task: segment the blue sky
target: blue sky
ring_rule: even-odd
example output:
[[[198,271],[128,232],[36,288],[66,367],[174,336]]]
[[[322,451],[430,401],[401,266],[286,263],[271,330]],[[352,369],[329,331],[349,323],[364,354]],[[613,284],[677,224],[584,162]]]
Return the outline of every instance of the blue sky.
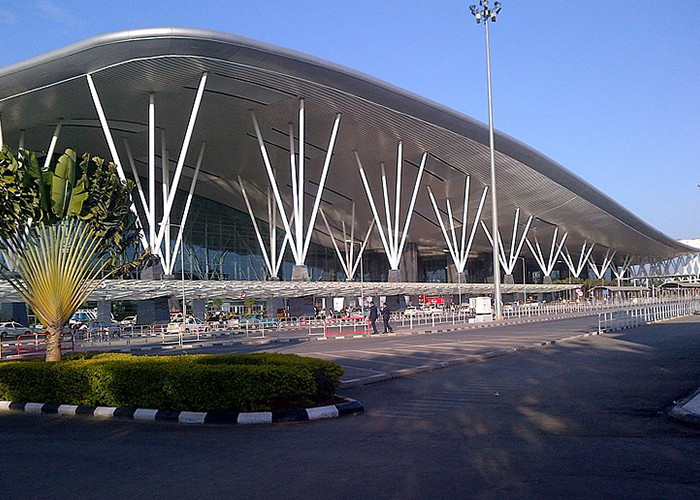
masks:
[[[503,12],[491,30],[495,126],[556,160],[660,230],[675,238],[700,237],[700,56],[700,1],[667,3],[640,0],[610,0],[603,2],[563,0],[503,0]],[[449,0],[249,0],[183,1],[120,0],[109,2],[69,0],[3,0],[0,4],[0,67],[101,33],[138,27],[161,26],[201,27],[238,34],[308,53],[361,71],[434,100],[483,121],[487,121],[483,27],[475,24],[468,10],[469,1]]]

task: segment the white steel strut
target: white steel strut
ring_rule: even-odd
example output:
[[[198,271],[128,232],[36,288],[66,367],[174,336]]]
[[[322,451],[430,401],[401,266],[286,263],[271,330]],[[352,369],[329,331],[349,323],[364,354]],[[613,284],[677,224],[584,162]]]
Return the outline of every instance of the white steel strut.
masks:
[[[60,134],[62,122],[59,118],[50,142],[49,146],[45,160],[44,167],[44,171],[47,170],[54,154],[58,139]]]
[[[526,239],[529,229],[534,218],[531,214],[528,219],[523,232],[518,243],[518,230],[520,214],[520,208],[516,208],[515,213],[514,223],[509,255],[506,255],[503,241],[499,229],[498,240],[499,259],[506,275],[512,275],[514,269]],[[492,236],[483,220],[480,223],[492,247],[494,243]]]
[[[564,250],[561,254],[562,258],[567,265],[571,273],[575,278],[579,278],[584,269],[595,246],[595,242],[588,246],[588,242],[584,242],[577,262],[575,263],[567,247],[565,245]]]
[[[611,265],[611,269],[617,280],[619,285],[622,279],[629,269],[632,261],[632,256],[626,254],[622,262],[619,266],[612,263]]]
[[[256,235],[257,240],[263,256],[270,278],[274,279],[278,278],[279,270],[283,260],[284,253],[289,241],[289,233],[286,233],[280,249],[277,248],[277,226],[276,221],[277,215],[277,211],[273,202],[270,189],[267,190],[267,200],[269,235],[269,251],[265,244],[260,230],[246,190],[242,180],[238,175],[238,181],[241,192]],[[290,223],[294,220],[290,220]]]
[[[196,165],[194,174],[191,182],[179,228],[178,233],[172,252],[168,251],[165,255],[170,255],[170,259],[167,262],[166,274],[172,274],[178,254],[183,234],[187,221],[191,203],[197,183],[198,177],[206,148],[206,142],[202,142]],[[167,251],[171,243],[169,238],[164,242]],[[169,226],[169,218],[167,223]]]
[[[206,71],[201,76],[190,117],[178,159],[166,205],[164,206],[163,215],[154,246],[154,252],[160,255],[160,249],[167,227],[166,221],[170,218],[172,208],[179,184],[194,128],[200,107],[208,75]]]
[[[299,154],[295,154],[294,143],[293,125],[289,125],[290,151],[290,163],[292,187],[292,210],[289,218],[283,204],[278,184],[255,112],[251,111],[251,116],[262,157],[275,201],[285,229],[296,265],[300,266],[304,265],[322,197],[336,141],[341,119],[341,114],[337,113],[333,124],[318,186],[306,230],[304,235],[304,225],[306,221],[304,208],[305,188],[305,102],[302,97],[299,101],[299,126],[298,130]],[[295,223],[292,230],[292,222],[293,218]]]
[[[148,221],[150,229],[150,219],[149,215],[150,211],[150,208],[145,196],[138,172],[136,168],[132,152],[128,141],[125,137],[122,142],[127,153],[127,157],[136,186],[142,206],[144,212],[149,219]]]
[[[354,202],[352,208],[351,229],[349,239],[344,221],[341,221],[343,236],[344,252],[341,252],[337,244],[335,236],[331,228],[323,209],[320,209],[320,213],[332,242],[334,248],[343,269],[346,274],[347,281],[352,281],[362,258],[363,253],[375,224],[373,219],[365,235],[364,239],[360,242],[360,247],[356,257],[354,252],[355,242],[354,234],[355,222],[355,204]]]
[[[484,186],[478,208],[470,231],[468,241],[466,237],[468,226],[468,209],[470,186],[470,176],[467,176],[465,180],[464,196],[463,201],[463,209],[461,221],[461,238],[458,240],[456,232],[450,199],[446,197],[446,208],[450,226],[450,234],[446,228],[441,214],[430,186],[427,186],[429,197],[436,217],[438,221],[443,235],[458,273],[463,273],[466,267],[469,254],[480,219],[482,211],[488,191],[488,186]]]
[[[398,270],[402,253],[405,243],[422,177],[428,156],[427,152],[423,153],[410,201],[404,224],[401,231],[400,214],[400,207],[401,175],[403,160],[403,153],[402,142],[399,140],[397,151],[397,167],[394,216],[392,221],[390,206],[390,198],[387,186],[386,174],[383,164],[381,165],[382,189],[385,209],[386,231],[384,229],[376,207],[374,199],[361,161],[358,152],[354,152],[359,171],[363,184],[384,249],[388,258],[391,270]]]
[[[555,227],[548,259],[546,261],[537,237],[535,237],[535,245],[533,246],[527,238],[526,242],[532,254],[542,271],[545,277],[550,277],[557,260],[562,251],[562,248],[569,234],[565,232],[560,241],[557,244],[558,231],[558,227]]]
[[[119,177],[122,182],[126,182],[126,178],[122,166],[113,138],[112,134],[110,129],[95,85],[91,75],[86,73],[86,77],[96,111],[106,140]],[[130,194],[130,210],[134,215],[140,226],[139,232],[140,240],[144,250],[148,248],[149,244],[144,232],[140,216],[133,201],[133,198]]]
[[[605,273],[612,262],[616,252],[614,251],[610,254],[610,249],[607,249],[601,265],[598,266],[589,255],[588,262],[598,280],[602,279]]]

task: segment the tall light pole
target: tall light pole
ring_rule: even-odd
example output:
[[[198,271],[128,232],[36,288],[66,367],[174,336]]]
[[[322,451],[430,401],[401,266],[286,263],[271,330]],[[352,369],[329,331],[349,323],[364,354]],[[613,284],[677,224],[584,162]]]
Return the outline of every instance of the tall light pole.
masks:
[[[492,100],[491,72],[490,59],[489,21],[496,22],[497,16],[501,9],[501,2],[494,2],[493,9],[489,8],[488,0],[480,0],[479,7],[471,4],[470,9],[478,24],[483,21],[485,27],[486,43],[487,80],[488,96],[489,120],[490,158],[491,189],[493,249],[492,255],[494,276],[493,275],[494,287],[495,319],[499,320],[503,318],[501,304],[501,288],[500,265],[498,254],[498,246],[500,242],[498,230],[498,219],[496,190],[494,136]]]

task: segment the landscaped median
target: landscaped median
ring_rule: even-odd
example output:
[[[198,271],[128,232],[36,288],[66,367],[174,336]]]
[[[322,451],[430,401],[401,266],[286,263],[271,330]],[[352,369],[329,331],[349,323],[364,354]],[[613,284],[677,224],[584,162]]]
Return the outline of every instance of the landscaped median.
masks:
[[[202,416],[194,419],[204,421],[252,421],[306,420],[317,414],[321,416],[337,416],[352,411],[315,411],[314,407],[331,408],[338,400],[335,395],[343,370],[337,364],[319,359],[283,354],[192,355],[170,356],[138,356],[108,353],[96,354],[86,353],[67,357],[64,361],[49,363],[37,360],[0,363],[0,400],[15,402],[4,406],[8,409],[40,408],[18,402],[43,402],[40,411],[44,413],[70,413],[59,408],[75,408],[72,412],[99,415],[139,417],[149,408],[152,415],[173,415],[210,414],[209,419]],[[290,416],[303,415],[299,418],[274,418],[274,414]],[[361,411],[362,406],[357,404],[353,407]],[[110,410],[93,410],[104,407]]]

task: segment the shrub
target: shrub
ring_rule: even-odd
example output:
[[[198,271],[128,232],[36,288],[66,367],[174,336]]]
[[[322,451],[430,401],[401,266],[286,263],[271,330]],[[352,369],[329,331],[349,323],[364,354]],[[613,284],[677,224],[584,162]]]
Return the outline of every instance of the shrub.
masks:
[[[0,364],[0,399],[33,402],[198,411],[265,411],[306,406],[331,397],[338,385],[342,370],[338,365],[323,360],[292,355],[273,354],[227,355],[138,356],[109,353],[80,353],[58,363],[17,361]]]

